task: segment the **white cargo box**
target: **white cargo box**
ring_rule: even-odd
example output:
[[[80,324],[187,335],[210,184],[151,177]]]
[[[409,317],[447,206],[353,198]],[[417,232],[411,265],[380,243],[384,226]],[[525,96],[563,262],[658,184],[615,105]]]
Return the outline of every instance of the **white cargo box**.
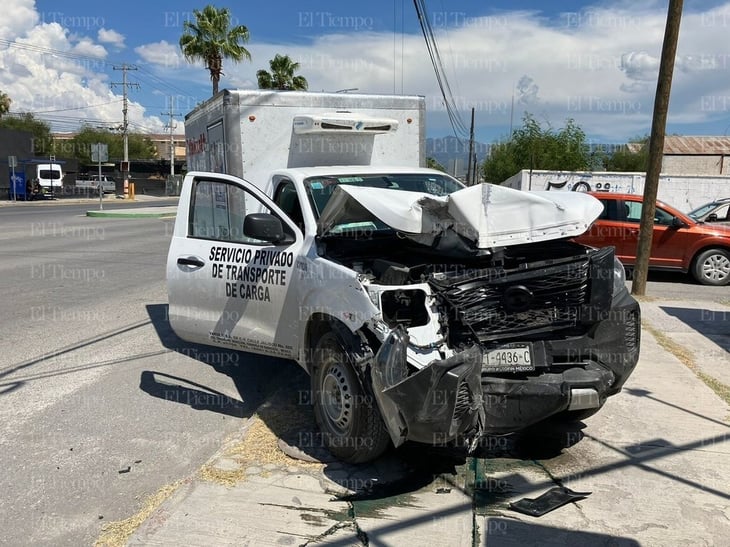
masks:
[[[323,93],[259,90],[224,90],[187,114],[185,121],[188,170],[217,172],[235,175],[253,182],[263,189],[270,171],[275,169],[334,165],[379,165],[425,167],[425,98],[420,96],[380,95],[340,93]]]

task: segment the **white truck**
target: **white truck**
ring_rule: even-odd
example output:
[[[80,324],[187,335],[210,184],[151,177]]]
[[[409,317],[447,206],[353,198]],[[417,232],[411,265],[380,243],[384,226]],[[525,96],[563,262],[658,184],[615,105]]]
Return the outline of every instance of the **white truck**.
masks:
[[[62,190],[63,180],[64,175],[60,164],[56,163],[39,163],[36,167],[35,179],[38,183],[42,192],[44,193],[53,194]]]
[[[79,175],[75,181],[75,188],[88,190],[91,194],[98,195],[100,184],[103,193],[116,193],[116,184],[115,180],[104,174],[100,175],[91,173],[93,174]]]
[[[376,459],[391,443],[397,447],[408,440],[432,444],[458,444],[473,450],[488,435],[512,433],[551,418],[574,420],[592,415],[622,386],[639,359],[640,307],[626,290],[624,273],[611,248],[596,250],[572,242],[601,212],[600,202],[582,193],[531,193],[485,184],[467,187],[444,173],[422,167],[423,97],[222,91],[186,117],[189,165],[207,170],[189,172],[185,178],[167,260],[169,319],[176,334],[188,341],[296,360],[310,374],[314,412],[325,446],[341,460],[356,463]]]

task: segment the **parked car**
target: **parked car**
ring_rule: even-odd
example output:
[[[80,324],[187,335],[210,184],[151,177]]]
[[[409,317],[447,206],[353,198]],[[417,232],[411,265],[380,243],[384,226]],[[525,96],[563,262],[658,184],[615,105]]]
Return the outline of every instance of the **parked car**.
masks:
[[[99,181],[101,180],[101,185],[104,193],[114,193],[116,190],[116,181],[106,175],[102,174],[100,179],[99,174],[91,174],[89,175],[79,175],[76,180],[75,185],[76,188],[84,188],[96,193],[98,192],[99,186]]]
[[[672,270],[690,273],[700,284],[721,286],[730,283],[730,227],[698,222],[689,216],[658,200],[656,208],[649,268],[659,270]],[[615,246],[616,255],[627,268],[635,265],[640,222],[643,204],[641,195],[605,193],[591,193],[604,204],[604,210],[588,231],[574,239],[578,242],[595,247]]]
[[[698,222],[704,222],[716,224],[730,225],[730,198],[721,198],[705,204],[689,212],[687,215],[694,220]]]

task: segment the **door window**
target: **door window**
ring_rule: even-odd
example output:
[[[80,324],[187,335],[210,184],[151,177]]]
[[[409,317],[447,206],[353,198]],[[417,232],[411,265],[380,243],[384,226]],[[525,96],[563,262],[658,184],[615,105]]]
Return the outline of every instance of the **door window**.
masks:
[[[267,206],[254,195],[238,185],[221,181],[199,180],[194,186],[189,226],[189,237],[258,245],[269,245],[269,242],[248,237],[243,234],[243,224],[245,216],[252,213],[265,213],[274,214]],[[286,223],[282,222],[285,232],[293,232]]]
[[[730,220],[730,203],[717,209],[714,213],[716,215],[717,221],[723,221]]]
[[[626,217],[625,219],[627,222],[640,223],[642,212],[642,202],[632,201],[625,201],[624,205]],[[674,215],[660,207],[656,207],[654,214],[654,224],[662,226],[670,226],[674,219]]]
[[[641,219],[642,209],[642,203],[633,201],[624,201],[625,207],[625,212],[626,216],[625,220],[628,222],[634,222],[639,223]]]
[[[609,199],[602,199],[600,200],[603,205],[603,210],[598,218],[602,220],[608,220],[615,221],[622,220],[618,213],[618,201]]]

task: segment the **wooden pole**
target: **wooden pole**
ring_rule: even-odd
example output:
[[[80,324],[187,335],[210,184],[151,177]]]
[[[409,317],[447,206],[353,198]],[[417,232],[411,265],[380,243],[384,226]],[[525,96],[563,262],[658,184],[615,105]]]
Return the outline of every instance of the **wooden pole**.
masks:
[[[649,156],[643,198],[643,204],[631,294],[642,296],[645,294],[653,232],[654,218],[659,180],[662,164],[667,115],[682,11],[683,0],[669,0],[669,4],[654,105],[652,127],[649,145]]]

